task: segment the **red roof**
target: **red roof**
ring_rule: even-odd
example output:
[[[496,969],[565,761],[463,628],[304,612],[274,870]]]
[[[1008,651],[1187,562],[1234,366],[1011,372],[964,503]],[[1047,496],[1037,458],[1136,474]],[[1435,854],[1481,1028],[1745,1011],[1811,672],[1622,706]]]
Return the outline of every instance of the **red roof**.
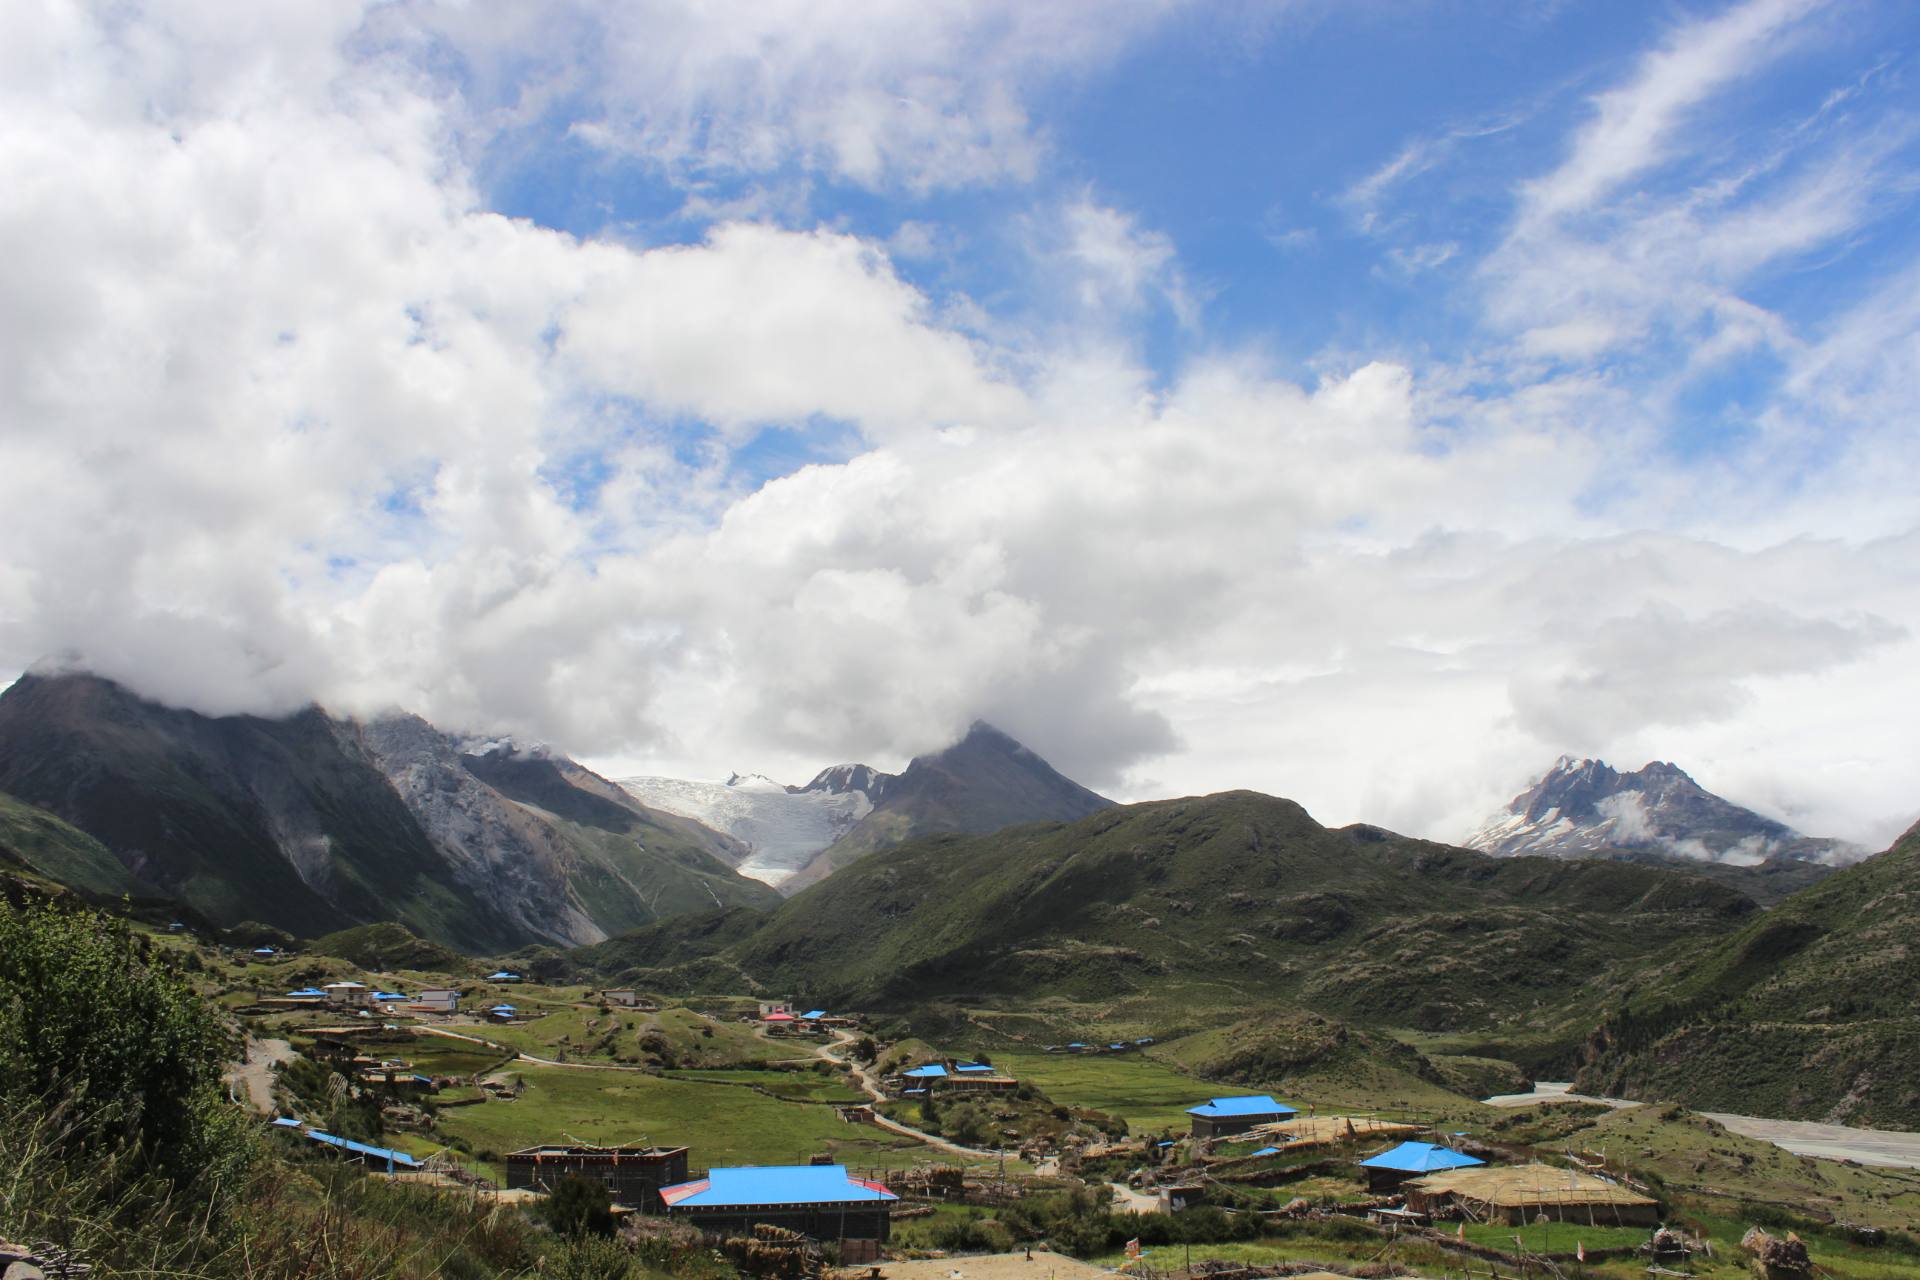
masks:
[[[791,1013],[781,1012],[773,1012],[765,1015],[763,1020],[768,1022],[785,1021],[793,1021],[797,1019]]]

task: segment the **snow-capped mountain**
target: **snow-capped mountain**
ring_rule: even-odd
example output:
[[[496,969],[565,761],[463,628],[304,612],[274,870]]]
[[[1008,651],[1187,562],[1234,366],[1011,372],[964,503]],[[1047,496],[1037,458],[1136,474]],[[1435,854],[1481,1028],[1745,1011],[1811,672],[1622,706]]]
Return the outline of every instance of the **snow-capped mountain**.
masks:
[[[1751,867],[1779,859],[1836,864],[1855,860],[1866,852],[1842,841],[1807,837],[1780,823],[1711,794],[1673,763],[1653,761],[1637,772],[1621,773],[1599,760],[1562,757],[1550,771],[1464,842],[1466,847],[1501,855],[1593,856],[1625,850],[1645,850],[1697,860]]]
[[[657,777],[638,777],[616,780],[619,786],[644,805],[695,820],[748,846],[750,855],[736,869],[743,875],[777,887],[845,834],[872,810],[876,795],[891,776],[854,763],[826,769],[804,788],[791,788],[758,774],[733,774],[724,783]]]

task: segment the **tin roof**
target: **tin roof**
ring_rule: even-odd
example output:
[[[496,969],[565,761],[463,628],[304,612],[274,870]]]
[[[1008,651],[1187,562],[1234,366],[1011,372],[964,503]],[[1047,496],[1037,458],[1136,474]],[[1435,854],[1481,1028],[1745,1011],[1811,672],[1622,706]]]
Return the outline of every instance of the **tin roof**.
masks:
[[[1484,1161],[1435,1144],[1409,1141],[1360,1162],[1363,1167],[1405,1172],[1426,1173],[1484,1165]]]
[[[1214,1098],[1205,1103],[1187,1109],[1188,1114],[1204,1117],[1237,1117],[1276,1114],[1290,1115],[1295,1113],[1294,1109],[1278,1102],[1266,1095]]]
[[[660,1194],[670,1209],[805,1204],[888,1203],[899,1199],[881,1184],[852,1177],[843,1165],[713,1168],[705,1179],[662,1188]]]

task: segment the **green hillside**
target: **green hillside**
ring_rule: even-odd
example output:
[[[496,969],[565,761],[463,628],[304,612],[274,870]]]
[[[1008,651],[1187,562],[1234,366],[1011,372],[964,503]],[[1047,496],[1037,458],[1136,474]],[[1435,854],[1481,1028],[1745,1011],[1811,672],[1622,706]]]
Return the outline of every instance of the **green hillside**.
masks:
[[[1800,891],[1742,929],[1674,962],[1640,974],[1594,1038],[1580,1082],[1582,1088],[1681,1101],[1703,1108],[1906,1128],[1920,1126],[1920,1020],[1912,996],[1920,986],[1920,951],[1915,951],[1915,921],[1920,918],[1920,832],[1917,827],[1888,850]]]
[[[44,809],[0,791],[0,849],[41,875],[87,893],[108,896],[151,894],[153,890],[128,871],[110,851],[98,841]]]
[[[1495,1041],[1531,1040],[1566,1063],[1594,1023],[1576,1012],[1579,998],[1600,1009],[1619,975],[1664,949],[1737,930],[1758,910],[1749,898],[1696,876],[1628,863],[1494,858],[1361,827],[1328,831],[1294,803],[1248,792],[1108,809],[1071,825],[1017,828],[987,836],[927,837],[859,861],[760,919],[737,916],[695,933],[684,920],[575,954],[582,964],[668,989],[706,990],[750,980],[768,990],[800,992],[825,1005],[909,1011],[933,1030],[964,1023],[993,1026],[1002,1039],[1042,1040],[1092,1026],[1117,1036],[1199,1031],[1282,1007],[1303,1007],[1358,1025],[1483,1032]]]

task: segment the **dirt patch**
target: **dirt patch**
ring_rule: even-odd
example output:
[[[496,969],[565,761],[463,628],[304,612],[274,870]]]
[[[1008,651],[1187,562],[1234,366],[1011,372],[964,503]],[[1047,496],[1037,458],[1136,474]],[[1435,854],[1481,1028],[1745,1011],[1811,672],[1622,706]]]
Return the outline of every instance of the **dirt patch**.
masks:
[[[881,1263],[879,1270],[883,1280],[950,1280],[957,1275],[960,1280],[1093,1280],[1110,1274],[1105,1270],[1067,1256],[1047,1251],[1035,1251],[1030,1258],[1024,1253],[966,1256],[910,1262]],[[855,1274],[865,1276],[863,1268]]]

